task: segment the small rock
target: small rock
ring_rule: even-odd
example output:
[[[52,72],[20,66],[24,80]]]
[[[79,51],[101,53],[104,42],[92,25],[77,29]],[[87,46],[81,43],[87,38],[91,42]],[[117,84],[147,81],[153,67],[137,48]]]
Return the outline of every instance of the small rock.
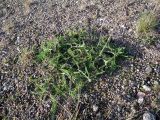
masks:
[[[156,81],[154,81],[154,85],[158,85],[160,84]]]
[[[93,110],[95,113],[98,109],[98,106],[97,105],[93,105]]]
[[[121,25],[120,27],[124,29],[126,28],[125,25]]]
[[[7,89],[6,85],[3,89],[5,92]]]
[[[138,92],[137,95],[139,97],[144,97],[145,95],[145,93],[143,92]]]
[[[143,120],[156,120],[154,115],[152,113],[148,112],[147,112],[143,114]]]
[[[137,94],[138,98],[138,103],[141,104],[143,103],[145,95],[146,94],[142,92],[138,92]]]
[[[87,99],[88,97],[88,95],[86,94],[84,94],[84,98]]]
[[[138,99],[138,103],[141,104],[143,103],[144,99],[143,97],[139,97]]]
[[[156,66],[158,67],[154,68],[154,71],[158,74],[160,74],[160,66]]]
[[[151,91],[151,88],[146,85],[144,85],[142,86],[145,91],[147,92]]]
[[[148,74],[152,72],[152,68],[149,66],[147,66],[145,70],[146,73]]]
[[[15,42],[15,44],[18,44],[19,46],[20,41],[20,37],[18,36]]]
[[[128,32],[130,33],[134,30],[131,29],[129,29]]]
[[[19,47],[18,45],[17,50],[19,53],[21,52]]]

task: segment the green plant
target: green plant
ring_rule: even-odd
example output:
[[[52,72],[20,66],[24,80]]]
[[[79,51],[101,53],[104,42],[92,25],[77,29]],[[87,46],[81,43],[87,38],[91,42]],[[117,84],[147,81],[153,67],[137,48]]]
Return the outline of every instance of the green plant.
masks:
[[[111,37],[107,37],[103,36],[98,39],[90,40],[90,36],[87,32],[83,30],[78,30],[80,31],[70,31],[65,34],[66,35],[61,36],[57,36],[55,39],[44,42],[43,42],[37,55],[36,56],[36,61],[40,63],[41,65],[45,65],[44,69],[48,70],[48,74],[45,77],[36,80],[36,93],[40,95],[42,97],[40,97],[42,100],[45,94],[49,94],[51,99],[53,103],[52,110],[55,114],[55,112],[57,105],[56,106],[58,96],[63,97],[70,97],[74,100],[75,100],[79,99],[81,91],[81,89],[85,86],[90,82],[97,79],[103,74],[107,73],[111,73],[118,67],[117,63],[119,59],[120,58],[124,56],[124,48],[121,48],[114,45],[110,43]],[[41,79],[41,83],[40,80]]]

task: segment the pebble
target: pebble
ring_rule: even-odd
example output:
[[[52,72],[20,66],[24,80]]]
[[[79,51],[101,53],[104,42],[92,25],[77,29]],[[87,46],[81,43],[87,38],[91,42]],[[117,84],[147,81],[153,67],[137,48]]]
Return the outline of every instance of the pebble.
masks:
[[[20,42],[20,37],[18,35],[16,42],[15,40],[15,44],[19,44]]]
[[[154,70],[158,75],[160,72],[160,66],[156,66],[158,67],[154,68]]]
[[[5,85],[3,89],[5,92],[7,89],[7,87]]]
[[[154,115],[152,113],[148,112],[147,112],[143,114],[143,120],[156,120]]]
[[[93,105],[93,110],[94,112],[98,111],[98,106],[97,105]]]
[[[124,29],[126,28],[125,25],[121,25],[120,27]]]
[[[151,88],[149,86],[145,85],[142,86],[145,91],[147,92],[151,91]]]
[[[134,30],[131,29],[129,29],[128,32],[130,33]]]
[[[137,95],[139,97],[144,97],[145,95],[145,93],[143,92],[138,92]]]
[[[87,99],[88,97],[88,95],[86,94],[84,94],[84,98]]]
[[[147,66],[145,70],[146,73],[148,74],[152,72],[152,68],[149,66]]]
[[[156,81],[154,81],[154,85],[158,85],[159,83]]]
[[[145,95],[146,94],[142,92],[138,92],[137,94],[138,98],[138,103],[141,104],[143,103]]]
[[[138,103],[141,104],[143,103],[144,99],[143,97],[139,97],[138,99]]]

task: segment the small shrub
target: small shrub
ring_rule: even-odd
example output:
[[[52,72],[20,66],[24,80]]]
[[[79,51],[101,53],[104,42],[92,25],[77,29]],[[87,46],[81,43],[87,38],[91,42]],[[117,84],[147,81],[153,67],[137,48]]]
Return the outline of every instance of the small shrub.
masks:
[[[50,71],[50,75],[46,75],[46,77],[44,78],[39,78],[43,80],[43,82],[36,84],[36,89],[41,95],[42,97],[44,93],[50,93],[50,96],[54,104],[53,104],[52,108],[55,113],[56,102],[55,102],[57,97],[59,96],[63,97],[70,97],[74,100],[78,99],[81,92],[80,92],[82,88],[90,82],[97,79],[103,74],[107,73],[111,73],[118,67],[117,63],[119,59],[120,58],[124,56],[124,48],[117,47],[110,43],[111,38],[109,37],[100,37],[98,41],[96,39],[94,40],[90,40],[89,37],[90,36],[86,31],[80,30],[78,31],[71,31],[67,32],[64,36],[59,36],[52,40],[47,41],[42,43],[41,47],[37,55],[36,56],[36,61],[40,63],[41,65],[45,63],[45,69]]]

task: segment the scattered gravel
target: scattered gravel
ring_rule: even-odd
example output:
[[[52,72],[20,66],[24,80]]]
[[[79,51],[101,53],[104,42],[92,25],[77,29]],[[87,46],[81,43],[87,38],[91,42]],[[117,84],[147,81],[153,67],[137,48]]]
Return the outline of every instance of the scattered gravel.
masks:
[[[101,34],[110,35],[113,37],[112,42],[120,46],[126,47],[127,51],[131,58],[126,61],[121,61],[121,68],[116,71],[112,76],[108,75],[104,75],[98,80],[89,85],[83,90],[77,117],[84,120],[125,120],[131,118],[134,120],[140,120],[143,116],[143,120],[156,120],[153,114],[149,112],[143,113],[147,110],[152,111],[156,114],[160,107],[159,101],[160,99],[160,63],[159,40],[157,40],[157,44],[148,46],[144,44],[136,37],[135,30],[135,24],[142,12],[153,10],[159,15],[159,8],[154,0],[74,0],[19,0],[0,0],[0,97],[0,118],[28,120],[33,119],[49,119],[50,117],[51,104],[50,100],[39,101],[32,93],[35,85],[29,84],[30,76],[34,77],[41,76],[40,71],[31,61],[25,66],[19,62],[19,56],[25,47],[29,50],[31,50],[33,46],[38,48],[41,42],[47,39],[54,38],[55,35],[62,33],[69,28],[76,27],[85,28],[90,32],[92,32],[91,28],[96,28]],[[59,112],[57,112],[57,117],[65,119],[67,113],[63,109],[61,105]],[[75,109],[75,104],[71,104],[68,109],[72,111]],[[63,105],[66,102],[67,98],[61,101]]]

